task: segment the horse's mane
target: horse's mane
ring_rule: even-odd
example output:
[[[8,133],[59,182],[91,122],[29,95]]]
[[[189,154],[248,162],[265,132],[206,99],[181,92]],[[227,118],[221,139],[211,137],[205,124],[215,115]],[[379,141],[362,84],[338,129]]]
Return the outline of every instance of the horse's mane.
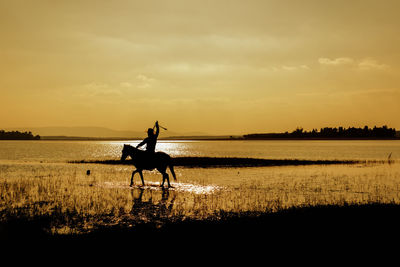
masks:
[[[130,149],[137,150],[137,148],[132,146],[128,144],[124,144],[124,147],[126,147]]]
[[[146,152],[133,146],[128,144],[124,144],[124,148],[127,148],[129,152],[137,153],[138,151],[139,153]]]

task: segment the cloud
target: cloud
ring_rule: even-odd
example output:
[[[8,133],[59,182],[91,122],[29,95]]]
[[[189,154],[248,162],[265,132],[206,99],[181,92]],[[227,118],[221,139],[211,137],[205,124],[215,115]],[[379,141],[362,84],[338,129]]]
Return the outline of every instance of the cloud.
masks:
[[[140,88],[150,88],[155,80],[156,79],[150,78],[142,74],[140,74],[136,76],[136,81],[137,79],[138,83],[137,87]]]
[[[353,62],[355,61],[351,58],[345,57],[342,57],[334,59],[324,58],[319,58],[318,61],[321,65],[337,66],[342,65],[347,65],[355,63]]]
[[[387,69],[389,66],[385,64],[381,64],[379,63],[375,60],[371,58],[367,58],[358,63],[358,68],[361,70],[375,70],[373,69],[380,70]]]
[[[372,58],[367,58],[360,60],[356,60],[352,58],[346,57],[342,57],[334,59],[324,58],[319,58],[318,61],[321,65],[330,66],[350,66],[354,68],[355,69],[363,71],[364,70],[383,70],[389,68],[389,66],[385,64],[378,63],[378,61]]]
[[[81,87],[79,91],[79,95],[82,97],[104,97],[119,96],[121,95],[121,91],[112,87],[108,84],[100,82],[90,82],[92,83],[85,84]]]
[[[282,70],[291,71],[303,70],[307,70],[311,69],[306,65],[294,66],[287,66],[285,65],[281,67]]]
[[[125,88],[127,88],[132,87],[132,84],[128,82],[121,82],[120,85],[120,87]]]
[[[271,71],[275,72],[284,71],[290,72],[299,71],[306,71],[312,69],[307,65],[284,65],[280,66],[275,66],[261,69],[264,71],[268,71],[267,72]]]
[[[105,83],[97,82],[93,82],[83,85],[83,88],[90,90],[102,90],[110,87],[109,86],[109,85]]]
[[[159,67],[160,71],[172,73],[183,74],[189,74],[191,73],[203,75],[230,72],[234,70],[239,68],[243,68],[243,66],[232,65],[230,64],[207,63],[174,62],[175,63],[170,63]]]

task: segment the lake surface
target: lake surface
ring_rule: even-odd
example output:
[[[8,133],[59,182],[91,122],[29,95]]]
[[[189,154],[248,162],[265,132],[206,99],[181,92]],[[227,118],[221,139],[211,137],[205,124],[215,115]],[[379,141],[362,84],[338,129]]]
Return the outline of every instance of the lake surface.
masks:
[[[109,141],[0,141],[0,219],[13,215],[33,217],[48,215],[57,218],[49,227],[51,232],[64,233],[86,231],[99,225],[117,224],[132,225],[139,221],[152,222],[160,222],[177,217],[203,218],[215,215],[222,211],[269,211],[296,206],[309,205],[354,203],[400,203],[400,141],[284,141],[160,141],[157,145],[157,150],[162,150],[173,156],[242,157],[273,159],[300,159],[379,160],[381,163],[357,164],[229,168],[175,168],[178,180],[172,182],[173,188],[166,190],[160,189],[161,175],[155,171],[144,172],[146,186],[140,187],[139,176],[135,176],[135,186],[129,188],[129,181],[134,167],[126,165],[72,164],[67,161],[82,160],[120,159],[123,144],[136,145],[139,141],[124,142]],[[393,161],[389,164],[387,160],[390,153]],[[91,171],[90,175],[85,174],[87,170]]]
[[[400,140],[383,140],[373,141],[368,140],[364,141],[358,140],[354,141],[350,140],[340,141],[335,140],[329,141],[293,141],[289,140],[271,141],[159,141],[157,145],[157,150],[166,152],[172,156],[195,156],[218,157],[244,157],[274,159],[293,159],[330,160],[334,159],[343,160],[386,160],[391,152],[393,157],[400,157]],[[140,141],[135,141],[0,141],[0,160],[8,160],[28,162],[65,162],[75,160],[108,159],[116,159],[120,158],[123,144],[137,145]]]

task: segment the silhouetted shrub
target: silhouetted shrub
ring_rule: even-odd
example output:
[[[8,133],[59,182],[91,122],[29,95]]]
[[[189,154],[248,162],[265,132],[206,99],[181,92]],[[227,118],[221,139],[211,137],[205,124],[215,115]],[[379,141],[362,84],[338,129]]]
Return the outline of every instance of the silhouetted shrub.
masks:
[[[322,138],[343,139],[350,138],[381,139],[389,139],[396,138],[396,130],[393,128],[389,128],[385,125],[381,127],[374,126],[372,129],[367,126],[360,128],[351,127],[347,128],[342,127],[334,128],[328,127],[322,128],[318,131],[316,128],[311,131],[306,131],[302,128],[298,128],[291,133],[287,132],[283,133],[270,133],[252,134],[244,135],[244,139],[263,139],[286,138]]]
[[[25,132],[13,131],[7,132],[3,130],[0,130],[0,140],[40,140],[40,136],[38,135],[34,136],[29,130],[29,132]]]

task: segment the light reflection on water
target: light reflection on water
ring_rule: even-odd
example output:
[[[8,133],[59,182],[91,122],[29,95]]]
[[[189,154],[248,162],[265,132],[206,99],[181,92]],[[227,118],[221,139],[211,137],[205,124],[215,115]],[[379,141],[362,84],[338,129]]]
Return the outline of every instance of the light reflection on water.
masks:
[[[160,182],[154,182],[150,181],[146,182],[144,186],[135,184],[131,187],[127,182],[117,182],[107,181],[102,184],[97,185],[106,188],[110,188],[129,189],[133,190],[138,189],[143,190],[164,191],[166,190],[174,192],[182,192],[186,193],[199,194],[203,195],[216,193],[218,191],[224,189],[224,187],[215,185],[202,185],[189,183],[185,183],[171,182],[171,188],[164,187],[164,188],[160,187]]]
[[[163,140],[157,142],[157,151],[162,151],[172,156],[198,156],[200,152],[195,150],[193,146],[198,142],[194,141],[161,141]],[[107,154],[120,154],[123,144],[128,144],[135,147],[142,141],[140,140],[136,140],[134,141],[125,141],[121,142],[121,141],[116,142],[104,143],[105,146],[109,146],[108,151],[110,152]]]

